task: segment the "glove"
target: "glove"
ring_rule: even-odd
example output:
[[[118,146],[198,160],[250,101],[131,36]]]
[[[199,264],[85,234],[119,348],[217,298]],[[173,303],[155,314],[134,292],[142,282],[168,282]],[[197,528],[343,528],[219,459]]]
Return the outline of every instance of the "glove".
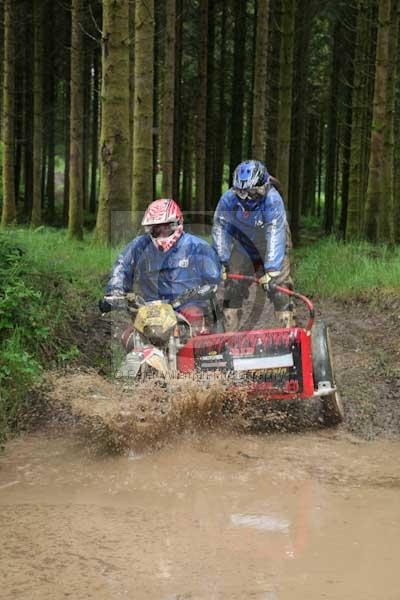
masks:
[[[118,307],[125,299],[125,293],[116,291],[115,293],[107,295],[101,300],[99,302],[99,310],[103,313],[108,313],[114,308]]]
[[[103,299],[99,300],[99,309],[102,314],[107,313],[111,311],[112,310],[112,306],[108,300],[106,295]]]
[[[266,292],[270,292],[274,290],[274,287],[278,284],[276,283],[276,279],[280,274],[279,270],[275,272],[268,272],[264,274],[264,276],[259,279],[259,283],[263,288]]]

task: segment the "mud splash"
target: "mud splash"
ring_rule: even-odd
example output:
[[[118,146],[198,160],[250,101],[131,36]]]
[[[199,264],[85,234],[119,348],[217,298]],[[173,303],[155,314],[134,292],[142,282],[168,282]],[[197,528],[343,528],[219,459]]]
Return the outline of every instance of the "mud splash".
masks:
[[[223,420],[222,409],[225,393],[224,386],[215,383],[206,387],[200,385],[199,381],[187,380],[178,380],[167,384],[164,380],[154,379],[142,382],[131,382],[123,383],[109,381],[94,373],[77,373],[53,375],[49,379],[48,399],[56,415],[62,410],[65,414],[73,416],[84,431],[93,450],[119,452],[132,450],[141,451],[150,447],[158,447],[183,431],[213,430],[221,426]]]

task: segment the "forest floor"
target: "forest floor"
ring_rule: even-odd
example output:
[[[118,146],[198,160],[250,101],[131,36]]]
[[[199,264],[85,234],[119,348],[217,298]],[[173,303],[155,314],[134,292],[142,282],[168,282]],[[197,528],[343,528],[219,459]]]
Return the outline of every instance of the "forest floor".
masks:
[[[110,335],[111,325],[109,319],[92,314],[87,324],[77,332],[82,359],[81,368],[49,374],[44,388],[53,419],[58,423],[72,423],[84,431],[92,447],[118,451],[163,443],[165,439],[191,429],[217,429],[243,431],[308,431],[322,428],[319,403],[300,401],[270,406],[239,404],[226,413],[226,388],[217,382],[205,386],[204,381],[179,380],[167,391],[164,382],[153,380],[141,383],[112,381],[100,370],[95,368],[100,349],[111,355]],[[316,302],[317,318],[325,320],[331,332],[337,383],[345,406],[345,420],[340,429],[366,440],[400,437],[400,308],[397,303],[388,301],[382,308],[360,300],[350,302],[321,300]],[[262,322],[270,314],[271,308],[267,305],[260,318]]]

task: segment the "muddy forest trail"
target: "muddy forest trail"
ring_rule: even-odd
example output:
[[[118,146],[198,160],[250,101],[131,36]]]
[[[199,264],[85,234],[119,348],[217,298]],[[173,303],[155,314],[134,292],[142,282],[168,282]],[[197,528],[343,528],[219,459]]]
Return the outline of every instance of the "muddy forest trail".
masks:
[[[191,397],[190,409],[181,395],[174,406],[175,428],[167,418],[171,405],[161,400],[153,385],[143,389],[134,407],[127,390],[119,389],[93,371],[70,372],[53,378],[46,391],[53,402],[64,404],[65,420],[59,416],[43,428],[10,441],[0,459],[0,523],[4,548],[1,556],[2,586],[0,597],[9,600],[110,599],[155,600],[311,600],[347,598],[354,600],[398,600],[397,558],[400,550],[400,446],[399,309],[393,304],[385,310],[376,310],[365,304],[318,303],[318,316],[322,315],[331,328],[337,378],[346,407],[346,422],[337,429],[323,429],[312,411],[287,431],[278,419],[261,434],[219,420],[214,397],[186,387],[184,392]],[[141,433],[149,445],[126,450],[121,455],[93,452],[93,444],[104,442],[104,421],[111,426],[106,431],[126,443],[130,432]],[[86,418],[73,420],[68,409],[75,402],[76,414],[83,405]],[[134,417],[134,429],[125,428]]]

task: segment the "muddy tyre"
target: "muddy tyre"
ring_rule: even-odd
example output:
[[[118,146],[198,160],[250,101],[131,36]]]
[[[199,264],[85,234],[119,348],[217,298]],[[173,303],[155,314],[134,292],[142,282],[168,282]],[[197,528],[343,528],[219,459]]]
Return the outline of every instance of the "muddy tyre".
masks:
[[[335,379],[333,365],[329,331],[326,325],[323,321],[316,321],[312,330],[312,355],[314,383],[317,388],[320,383],[329,382],[333,387],[335,384]],[[325,426],[335,426],[341,423],[344,418],[344,414],[343,407],[339,393],[337,391],[325,396],[321,396],[322,404],[322,419]]]
[[[338,426],[344,419],[344,411],[343,406],[339,392],[337,391],[327,396],[322,398],[322,416],[323,424],[328,427]]]

